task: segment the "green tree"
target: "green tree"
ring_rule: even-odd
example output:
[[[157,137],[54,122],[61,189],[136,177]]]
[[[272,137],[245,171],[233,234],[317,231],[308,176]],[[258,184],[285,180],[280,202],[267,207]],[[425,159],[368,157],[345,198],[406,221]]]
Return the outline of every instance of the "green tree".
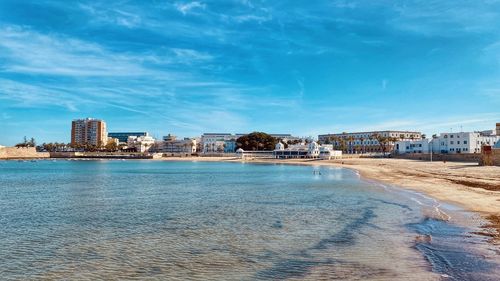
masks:
[[[261,150],[270,151],[274,150],[276,144],[277,144],[278,140],[266,133],[262,132],[254,132],[247,135],[242,136],[237,139],[236,143],[238,148],[242,148],[243,150],[252,151],[256,151]]]

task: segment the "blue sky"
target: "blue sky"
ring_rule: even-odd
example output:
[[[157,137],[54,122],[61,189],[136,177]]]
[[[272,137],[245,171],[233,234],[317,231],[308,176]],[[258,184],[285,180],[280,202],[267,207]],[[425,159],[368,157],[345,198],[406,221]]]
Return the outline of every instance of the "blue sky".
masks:
[[[182,136],[195,136],[205,132],[247,132],[256,130],[305,136],[323,133],[359,130],[397,129],[420,130],[428,134],[452,130],[492,129],[496,121],[500,122],[500,1],[334,1],[251,1],[102,1],[0,0],[0,144],[13,145],[25,136],[33,136],[40,142],[69,141],[70,123],[73,118],[92,117],[106,119],[109,131],[148,131],[158,137],[170,133]]]

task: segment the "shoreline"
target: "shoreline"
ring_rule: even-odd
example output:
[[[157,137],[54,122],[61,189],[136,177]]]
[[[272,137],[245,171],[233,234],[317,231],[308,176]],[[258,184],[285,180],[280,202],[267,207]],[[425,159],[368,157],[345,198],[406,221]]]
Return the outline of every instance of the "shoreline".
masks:
[[[475,163],[425,161],[387,158],[354,158],[330,160],[308,159],[274,159],[270,158],[248,159],[242,159],[234,157],[192,157],[166,157],[150,159],[123,159],[140,161],[142,160],[174,162],[178,161],[195,162],[217,162],[286,165],[319,166],[339,167],[354,170],[364,179],[390,185],[401,189],[414,191],[430,197],[442,202],[457,206],[467,211],[478,213],[486,222],[477,233],[490,238],[494,244],[500,244],[500,167],[494,166],[480,166]],[[37,160],[76,161],[101,160],[97,158],[46,158]],[[117,161],[118,159],[103,159]],[[21,159],[25,161],[34,160]]]
[[[414,160],[383,158],[379,159],[363,158],[328,160],[296,159],[241,159],[233,157],[172,157],[168,158],[154,159],[154,161],[187,161],[267,164],[299,165],[306,166],[326,166],[350,169],[359,173],[360,177],[406,190],[418,192],[442,202],[457,206],[467,211],[478,213],[487,223],[476,233],[490,238],[494,244],[500,244],[500,167],[490,166],[479,166],[474,163],[448,162],[430,162]]]

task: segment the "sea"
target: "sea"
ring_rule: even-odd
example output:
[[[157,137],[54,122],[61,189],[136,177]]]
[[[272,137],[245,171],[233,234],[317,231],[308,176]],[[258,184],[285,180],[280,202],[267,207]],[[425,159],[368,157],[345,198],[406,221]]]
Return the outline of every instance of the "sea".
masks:
[[[489,238],[476,234],[484,222],[478,215],[438,201],[419,193],[361,178],[356,171],[337,167],[213,162],[178,162],[147,160],[43,160],[39,161],[0,161],[0,280],[500,280],[500,247],[489,242]]]

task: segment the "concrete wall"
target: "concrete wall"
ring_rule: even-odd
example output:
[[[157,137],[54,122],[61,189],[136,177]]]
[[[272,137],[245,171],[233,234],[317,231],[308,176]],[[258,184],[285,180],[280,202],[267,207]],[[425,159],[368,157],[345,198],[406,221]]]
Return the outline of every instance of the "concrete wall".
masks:
[[[481,158],[481,154],[477,153],[465,153],[461,154],[432,154],[432,161],[440,161],[461,162],[473,162],[478,163]],[[404,159],[419,160],[430,161],[430,153],[423,153],[421,154],[409,154],[393,155],[393,158]]]
[[[22,148],[12,147],[0,147],[0,159],[15,159],[36,158],[47,158],[49,157],[49,153],[45,152],[37,152],[35,148],[33,147]]]

